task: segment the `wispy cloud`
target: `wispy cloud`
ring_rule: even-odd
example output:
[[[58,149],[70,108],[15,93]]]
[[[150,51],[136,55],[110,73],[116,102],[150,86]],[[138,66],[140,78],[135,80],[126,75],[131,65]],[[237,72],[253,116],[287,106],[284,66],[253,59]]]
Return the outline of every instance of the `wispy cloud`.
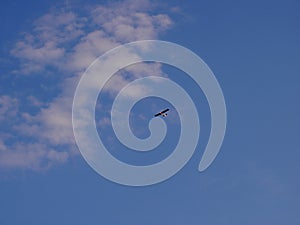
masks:
[[[2,95],[4,96],[0,96],[0,122],[4,122],[7,119],[11,119],[17,116],[18,110],[18,100],[7,95]]]
[[[23,39],[17,42],[10,53],[21,61],[21,67],[18,73],[27,74],[40,71],[50,66],[58,68],[62,67],[70,71],[82,71],[94,60],[106,51],[123,43],[136,40],[150,39],[157,38],[160,33],[168,29],[172,26],[172,21],[168,15],[164,14],[156,14],[152,13],[153,7],[151,2],[147,0],[143,1],[131,0],[121,2],[113,3],[103,6],[96,6],[79,15],[73,12],[52,12],[43,16],[35,21],[33,27],[32,31],[24,34]]]
[[[11,56],[18,60],[18,65],[13,72],[17,76],[40,76],[54,74],[60,78],[58,82],[52,85],[59,87],[60,92],[54,96],[59,96],[47,100],[47,104],[37,95],[26,96],[26,108],[24,100],[14,98],[8,93],[0,97],[0,119],[1,127],[10,126],[6,129],[1,129],[0,148],[0,168],[21,168],[37,170],[50,167],[53,165],[66,162],[69,157],[78,154],[75,147],[71,121],[71,112],[73,97],[76,85],[82,73],[94,60],[106,51],[123,43],[136,40],[157,38],[163,32],[170,28],[173,22],[167,14],[155,13],[157,4],[147,0],[125,0],[86,8],[85,13],[81,13],[61,11],[52,11],[34,21],[32,30],[25,33],[20,40],[16,41],[14,47],[10,52]],[[159,65],[140,64],[142,65],[126,68],[135,78],[147,75],[162,74],[161,70]],[[114,93],[129,81],[123,76],[119,76],[107,86],[106,91]],[[30,107],[37,109],[33,112]],[[105,124],[109,121],[101,121]]]
[[[70,42],[74,41],[77,42],[81,35],[85,35],[83,29],[85,20],[74,13],[70,12],[67,13],[63,12],[53,12],[45,15],[35,21],[31,32],[25,33],[22,39],[15,43],[15,47],[11,50],[11,54],[18,59],[19,59],[21,67],[17,72],[20,74],[31,74],[35,72],[43,72],[48,66],[61,67],[64,63],[68,50],[70,50]]]
[[[22,142],[13,144],[13,149],[5,149],[0,152],[0,166],[3,168],[20,168],[38,170],[48,169],[48,168],[57,163],[62,163],[67,161],[69,154],[65,151],[58,151],[50,148],[44,144],[38,143],[20,143]]]

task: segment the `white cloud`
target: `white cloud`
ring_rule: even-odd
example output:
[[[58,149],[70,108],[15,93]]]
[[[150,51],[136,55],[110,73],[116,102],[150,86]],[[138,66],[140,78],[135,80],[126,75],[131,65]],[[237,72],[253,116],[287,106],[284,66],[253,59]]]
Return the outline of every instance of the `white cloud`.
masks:
[[[8,96],[0,96],[0,127],[2,128],[0,134],[0,167],[5,168],[23,168],[36,170],[48,168],[52,165],[65,162],[70,155],[70,151],[64,151],[56,150],[54,144],[44,142],[41,135],[44,129],[41,127],[44,123],[37,123],[37,118],[25,112],[21,112],[20,109],[22,105],[19,100]],[[24,142],[25,138],[29,141]]]
[[[12,119],[12,118],[16,117],[16,116],[18,112],[18,100],[7,95],[2,95],[4,96],[0,96],[0,124],[6,120],[8,119]]]
[[[68,144],[74,144],[74,138],[72,130],[71,117],[71,112],[72,100],[66,97],[62,97],[54,100],[47,108],[42,109],[40,113],[36,116],[36,120],[42,125],[40,126],[41,130],[39,136],[44,139],[48,140],[51,144],[55,145]]]
[[[114,42],[112,38],[108,37],[104,32],[100,30],[98,30],[87,33],[81,40],[74,48],[72,53],[69,55],[69,59],[67,60],[66,67],[68,70],[75,71],[83,71],[98,57],[106,51],[118,45],[118,43]]]
[[[107,33],[115,37],[117,41],[126,42],[137,40],[150,39],[156,38],[158,36],[159,32],[168,29],[172,25],[172,21],[168,16],[163,14],[153,15],[149,14],[148,12],[150,7],[148,1],[143,1],[144,5],[137,4],[137,1],[125,1],[123,7],[118,7],[116,6],[112,8],[99,7],[94,10],[93,15],[94,20],[95,24],[101,25]],[[141,9],[136,8],[140,5]],[[147,4],[149,8],[146,8]]]
[[[44,144],[38,143],[17,143],[10,149],[6,147],[5,151],[0,151],[0,167],[5,168],[21,168],[35,170],[47,169],[54,164],[66,162],[68,158],[69,154],[66,152],[62,152],[56,151],[50,148]]]
[[[151,2],[147,0],[143,1],[127,0],[127,1],[111,3],[105,6],[99,6],[95,7],[84,15],[79,15],[72,12],[53,12],[45,15],[35,21],[32,33],[25,33],[23,39],[17,42],[11,52],[13,56],[19,59],[21,63],[21,67],[18,73],[27,74],[43,71],[47,66],[51,66],[62,69],[62,68],[72,72],[80,70],[81,72],[94,60],[106,51],[120,44],[136,40],[149,39],[157,38],[160,32],[164,31],[170,28],[172,24],[171,18],[164,14],[152,14],[151,10],[153,7]]]
[[[78,39],[82,35],[84,34],[83,28],[85,20],[84,18],[80,17],[73,13],[60,13],[56,12],[54,13],[50,13],[43,16],[35,21],[33,31],[30,33],[25,33],[23,39],[17,42],[11,52],[12,55],[20,60],[21,64],[21,69],[16,72],[23,74],[29,74],[35,72],[39,72],[44,70],[46,66],[50,66],[59,67],[63,65],[66,57],[67,45],[71,42]]]
[[[42,41],[48,41],[50,40],[58,44],[66,43],[67,42],[76,39],[84,34],[83,28],[86,21],[85,17],[78,17],[75,13],[69,12],[64,13],[60,12],[50,13],[45,15],[38,19],[35,23],[35,31],[38,35],[38,39]]]
[[[15,139],[13,144],[7,144],[6,139],[0,139],[0,167],[35,169],[47,168],[58,163],[66,162],[70,156],[76,154],[71,120],[72,116],[71,111],[74,92],[79,78],[86,68],[99,56],[109,49],[129,41],[158,38],[159,34],[172,26],[172,22],[168,15],[153,13],[154,4],[147,0],[125,0],[94,7],[84,15],[71,12],[51,12],[36,20],[32,31],[24,34],[23,39],[16,42],[15,46],[11,51],[11,55],[19,60],[20,68],[15,71],[19,74],[27,74],[38,73],[46,71],[50,73],[61,74],[63,82],[55,84],[62,88],[60,95],[46,104],[42,102],[38,96],[28,96],[27,101],[31,106],[38,107],[39,111],[33,114],[29,111],[18,111],[18,100],[7,96],[0,97],[0,121],[7,122],[8,118],[18,117],[20,121],[14,123],[10,131],[15,137],[15,132],[23,138],[30,139],[30,143]],[[151,75],[161,76],[162,72],[159,64],[148,64],[142,63],[126,68],[126,71],[131,73],[134,78]],[[107,92],[115,93],[128,83],[128,79],[123,76],[117,76],[106,88]],[[142,87],[135,90],[130,94],[137,95],[143,91]],[[104,119],[100,123],[107,124],[109,120]],[[127,57],[136,57],[134,54]],[[58,150],[63,148],[64,151]]]

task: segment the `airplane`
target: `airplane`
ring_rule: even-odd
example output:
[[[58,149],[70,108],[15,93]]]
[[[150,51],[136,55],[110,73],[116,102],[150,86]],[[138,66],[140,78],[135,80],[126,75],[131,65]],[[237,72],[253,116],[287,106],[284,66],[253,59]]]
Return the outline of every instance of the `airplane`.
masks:
[[[154,117],[161,116],[166,117],[167,115],[167,113],[166,112],[170,110],[168,108],[154,115]]]

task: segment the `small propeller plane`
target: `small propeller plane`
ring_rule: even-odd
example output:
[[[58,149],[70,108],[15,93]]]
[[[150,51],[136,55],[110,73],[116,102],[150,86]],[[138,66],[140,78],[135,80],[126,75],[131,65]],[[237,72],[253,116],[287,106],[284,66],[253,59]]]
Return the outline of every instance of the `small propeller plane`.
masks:
[[[167,109],[164,110],[154,115],[154,117],[160,116],[165,117],[167,116],[167,113],[165,113],[169,111],[168,107]]]

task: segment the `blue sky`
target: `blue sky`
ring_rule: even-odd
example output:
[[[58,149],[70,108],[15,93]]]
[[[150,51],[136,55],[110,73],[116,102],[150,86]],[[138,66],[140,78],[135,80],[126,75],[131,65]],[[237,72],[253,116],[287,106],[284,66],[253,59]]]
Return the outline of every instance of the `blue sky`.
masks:
[[[0,12],[1,25],[0,50],[0,224],[15,225],[55,224],[74,225],[87,224],[142,225],[168,224],[172,225],[221,224],[238,225],[242,224],[299,225],[300,194],[299,164],[300,90],[299,66],[300,56],[299,3],[295,1],[82,1],[31,1],[6,1],[1,3]],[[222,88],[226,102],[228,117],[226,134],[220,153],[210,167],[200,174],[197,169],[209,136],[210,124],[209,108],[204,95],[190,79],[177,69],[155,64],[146,64],[131,70],[133,77],[156,74],[168,77],[184,87],[195,101],[201,120],[201,134],[195,154],[182,170],[170,179],[155,185],[144,187],[129,187],[113,183],[98,175],[85,161],[77,148],[72,131],[71,110],[75,87],[83,72],[94,59],[113,47],[133,40],[158,39],[177,43],[188,48],[200,56],[212,69]],[[135,106],[132,112],[137,118],[131,118],[132,127],[138,137],[148,137],[147,120],[156,110],[166,106],[172,109],[165,121],[169,127],[166,139],[158,150],[145,154],[137,154],[121,145],[114,135],[106,117],[118,90],[132,78],[119,73],[99,99],[96,119],[100,136],[111,149],[111,154],[124,161],[139,165],[159,161],[171,153],[180,132],[177,113],[168,102],[154,98],[145,99]]]

